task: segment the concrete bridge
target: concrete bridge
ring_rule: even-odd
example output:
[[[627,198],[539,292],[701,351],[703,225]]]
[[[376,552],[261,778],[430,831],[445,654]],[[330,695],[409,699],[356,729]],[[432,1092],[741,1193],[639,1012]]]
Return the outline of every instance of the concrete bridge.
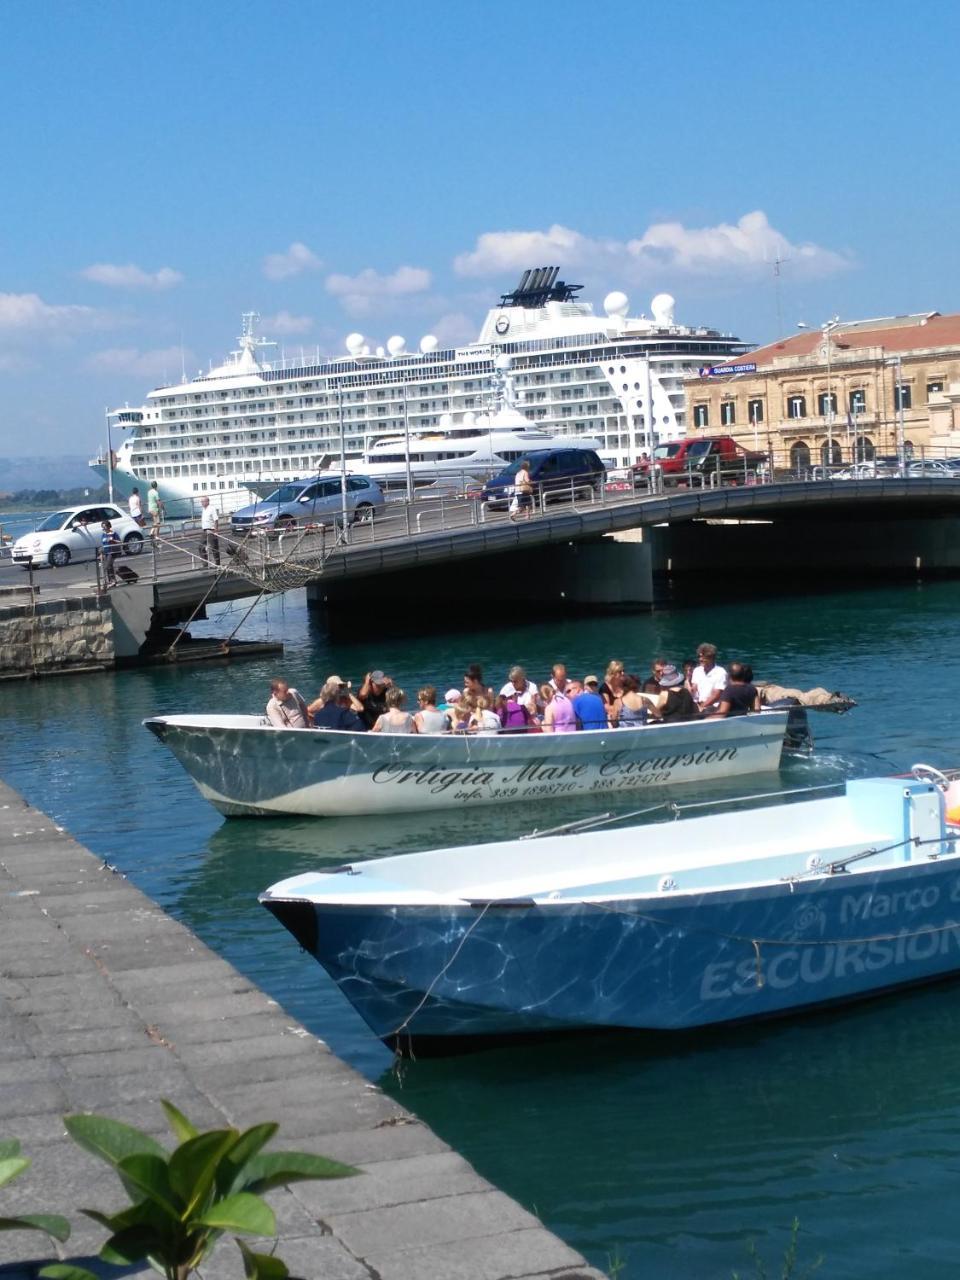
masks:
[[[385,617],[409,615],[427,625],[453,606],[518,610],[638,609],[655,604],[661,580],[737,571],[774,585],[806,573],[824,580],[960,572],[960,478],[886,477],[845,481],[815,480],[675,489],[659,493],[608,490],[597,500],[555,502],[526,522],[512,523],[504,513],[489,513],[474,500],[433,500],[392,506],[373,524],[350,526],[344,539],[328,530],[257,540],[268,552],[265,576],[232,570],[225,545],[221,572],[206,566],[197,557],[197,532],[189,530],[166,538],[158,550],[126,562],[139,573],[139,583],[114,589],[110,597],[121,637],[118,656],[132,657],[149,632],[202,616],[208,604],[254,596],[261,590],[306,585],[310,603],[326,610],[331,626],[355,629],[362,621],[383,625]],[[42,570],[33,575],[45,598],[94,589],[93,566],[75,566],[66,571]],[[21,569],[0,570],[0,585],[24,580]],[[297,571],[282,573],[285,560]]]

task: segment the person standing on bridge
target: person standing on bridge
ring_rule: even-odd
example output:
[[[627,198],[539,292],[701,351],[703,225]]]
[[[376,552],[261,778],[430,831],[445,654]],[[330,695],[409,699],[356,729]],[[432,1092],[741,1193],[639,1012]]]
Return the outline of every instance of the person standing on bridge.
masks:
[[[152,541],[156,542],[164,515],[164,505],[159,493],[158,482],[154,479],[149,486],[147,495],[148,505],[148,511],[151,522],[150,536]]]
[[[139,526],[143,526],[142,504],[139,489],[135,486],[132,491],[128,500],[128,507],[130,516]]]
[[[201,498],[201,526],[200,555],[202,560],[208,564],[214,564],[219,567],[220,563],[219,537],[217,530],[218,515],[216,510],[210,503],[209,497],[205,496]]]
[[[530,519],[533,513],[533,486],[530,474],[530,461],[524,458],[520,463],[514,477],[514,488],[517,506],[516,511],[510,514],[511,521],[522,519]]]

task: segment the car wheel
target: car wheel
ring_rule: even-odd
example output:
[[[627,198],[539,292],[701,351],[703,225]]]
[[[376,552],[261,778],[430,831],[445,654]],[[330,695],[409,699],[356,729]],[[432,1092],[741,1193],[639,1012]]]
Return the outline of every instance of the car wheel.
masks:
[[[68,565],[71,558],[71,554],[69,548],[60,543],[49,550],[48,559],[51,566],[58,567],[64,567]]]
[[[130,532],[123,540],[124,553],[128,556],[133,556],[138,555],[142,552],[143,537],[140,533]]]
[[[375,510],[372,504],[368,503],[358,503],[354,511],[353,518],[353,523],[372,523],[375,515]]]
[[[296,520],[289,516],[278,520],[275,527],[281,531],[288,532],[294,530],[297,526]]]

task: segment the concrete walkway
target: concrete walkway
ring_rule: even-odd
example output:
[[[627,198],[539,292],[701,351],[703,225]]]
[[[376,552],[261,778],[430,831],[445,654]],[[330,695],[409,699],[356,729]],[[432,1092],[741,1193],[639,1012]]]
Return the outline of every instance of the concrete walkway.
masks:
[[[78,1206],[119,1208],[126,1201],[113,1173],[66,1138],[61,1117],[71,1111],[99,1111],[168,1138],[158,1099],[168,1097],[200,1127],[280,1122],[276,1146],[314,1151],[361,1167],[362,1176],[340,1181],[306,1183],[271,1194],[279,1222],[278,1253],[303,1280],[602,1280],[579,1255],[546,1230],[537,1219],[488,1183],[423,1124],[342,1062],[248,980],[11,789],[0,783],[0,1138],[17,1137],[34,1163],[28,1173],[0,1191],[0,1215],[42,1211],[66,1213],[75,1228],[64,1257],[95,1255],[106,1233],[76,1212]],[[43,1236],[0,1232],[0,1275],[31,1276],[30,1260],[50,1255]],[[236,1245],[224,1240],[202,1272],[208,1280],[232,1280],[243,1275]]]

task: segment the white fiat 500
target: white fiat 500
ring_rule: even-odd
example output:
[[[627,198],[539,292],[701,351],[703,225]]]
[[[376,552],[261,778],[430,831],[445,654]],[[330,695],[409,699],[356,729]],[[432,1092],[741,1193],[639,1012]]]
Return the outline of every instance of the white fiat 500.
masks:
[[[113,504],[102,504],[64,508],[48,516],[35,532],[27,534],[16,541],[12,549],[12,561],[25,567],[46,565],[62,567],[75,560],[95,559],[101,546],[101,522],[109,519],[115,532],[121,540],[125,555],[139,554],[143,545],[143,533],[136,521]]]

